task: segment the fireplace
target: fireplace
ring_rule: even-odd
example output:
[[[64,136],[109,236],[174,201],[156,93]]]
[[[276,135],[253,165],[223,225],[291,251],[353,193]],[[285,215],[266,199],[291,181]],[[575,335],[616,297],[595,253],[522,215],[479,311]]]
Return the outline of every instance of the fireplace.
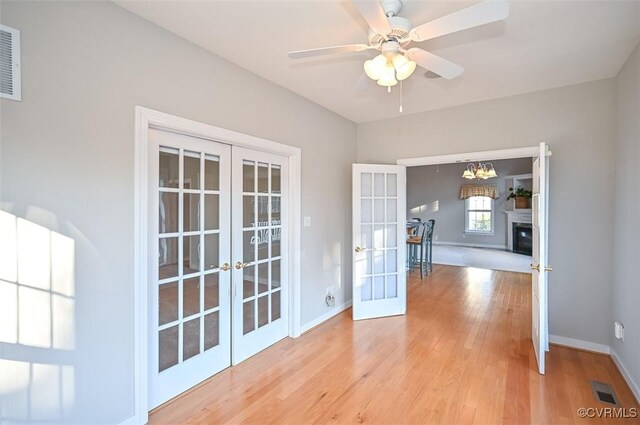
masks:
[[[532,254],[533,243],[532,232],[532,225],[529,223],[521,223],[517,222],[512,224],[513,244],[513,252],[517,253],[531,256]]]

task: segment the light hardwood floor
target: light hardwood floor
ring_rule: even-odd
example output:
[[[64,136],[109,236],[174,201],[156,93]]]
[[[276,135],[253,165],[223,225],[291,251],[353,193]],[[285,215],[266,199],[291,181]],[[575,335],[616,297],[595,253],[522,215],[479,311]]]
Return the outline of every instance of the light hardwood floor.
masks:
[[[195,424],[240,423],[263,424],[358,423],[387,424],[540,424],[605,423],[638,424],[640,419],[580,419],[576,412],[579,407],[608,407],[593,399],[589,379],[610,383],[625,408],[638,407],[629,389],[608,356],[553,346],[547,356],[547,375],[537,374],[535,358],[530,340],[530,274],[436,265],[432,274],[422,280],[414,272],[410,275],[408,287],[408,310],[406,316],[352,322],[350,309],[296,339],[286,339],[240,364],[218,374],[187,393],[151,412],[150,423]]]

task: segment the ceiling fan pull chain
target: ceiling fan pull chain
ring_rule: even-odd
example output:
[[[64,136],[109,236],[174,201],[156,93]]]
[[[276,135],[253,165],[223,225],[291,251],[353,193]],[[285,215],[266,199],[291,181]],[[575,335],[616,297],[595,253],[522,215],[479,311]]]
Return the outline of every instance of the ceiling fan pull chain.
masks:
[[[402,113],[403,113],[403,82],[401,79],[400,84],[400,99],[399,112]]]

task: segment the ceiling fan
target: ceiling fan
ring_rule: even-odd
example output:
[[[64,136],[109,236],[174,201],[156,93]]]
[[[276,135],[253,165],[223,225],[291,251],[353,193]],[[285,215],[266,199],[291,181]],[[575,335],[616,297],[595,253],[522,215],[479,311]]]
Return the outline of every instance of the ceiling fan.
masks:
[[[415,27],[411,23],[407,18],[397,16],[402,7],[401,0],[351,0],[370,27],[367,44],[353,44],[295,51],[289,53],[289,57],[293,59],[305,58],[327,54],[357,52],[368,50],[377,50],[381,52],[378,56],[364,63],[364,70],[367,76],[382,86],[390,88],[410,76],[418,65],[446,79],[456,78],[464,72],[464,68],[443,58],[419,48],[414,47],[405,49],[412,42],[420,42],[508,18],[509,8],[506,0],[487,0],[480,3]]]

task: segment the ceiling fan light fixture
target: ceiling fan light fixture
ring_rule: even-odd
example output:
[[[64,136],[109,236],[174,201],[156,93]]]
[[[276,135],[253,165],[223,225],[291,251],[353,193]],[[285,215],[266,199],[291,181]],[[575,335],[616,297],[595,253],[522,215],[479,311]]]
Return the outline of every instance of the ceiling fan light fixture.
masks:
[[[383,77],[384,78],[380,78],[377,82],[378,85],[386,87],[391,87],[397,85],[398,81],[394,78],[396,77],[387,78]]]
[[[395,77],[395,69],[392,63],[388,62],[384,67],[377,82],[379,85],[389,87],[394,86],[398,83]]]
[[[409,60],[403,55],[398,55],[394,58],[393,63],[396,71],[396,75],[398,80],[404,80],[408,78],[414,72],[416,68],[416,62]],[[397,58],[403,58],[401,59],[396,59]]]
[[[380,54],[371,60],[367,60],[364,65],[364,70],[368,77],[374,80],[377,80],[381,78],[385,70],[387,63],[387,58],[382,54]]]

